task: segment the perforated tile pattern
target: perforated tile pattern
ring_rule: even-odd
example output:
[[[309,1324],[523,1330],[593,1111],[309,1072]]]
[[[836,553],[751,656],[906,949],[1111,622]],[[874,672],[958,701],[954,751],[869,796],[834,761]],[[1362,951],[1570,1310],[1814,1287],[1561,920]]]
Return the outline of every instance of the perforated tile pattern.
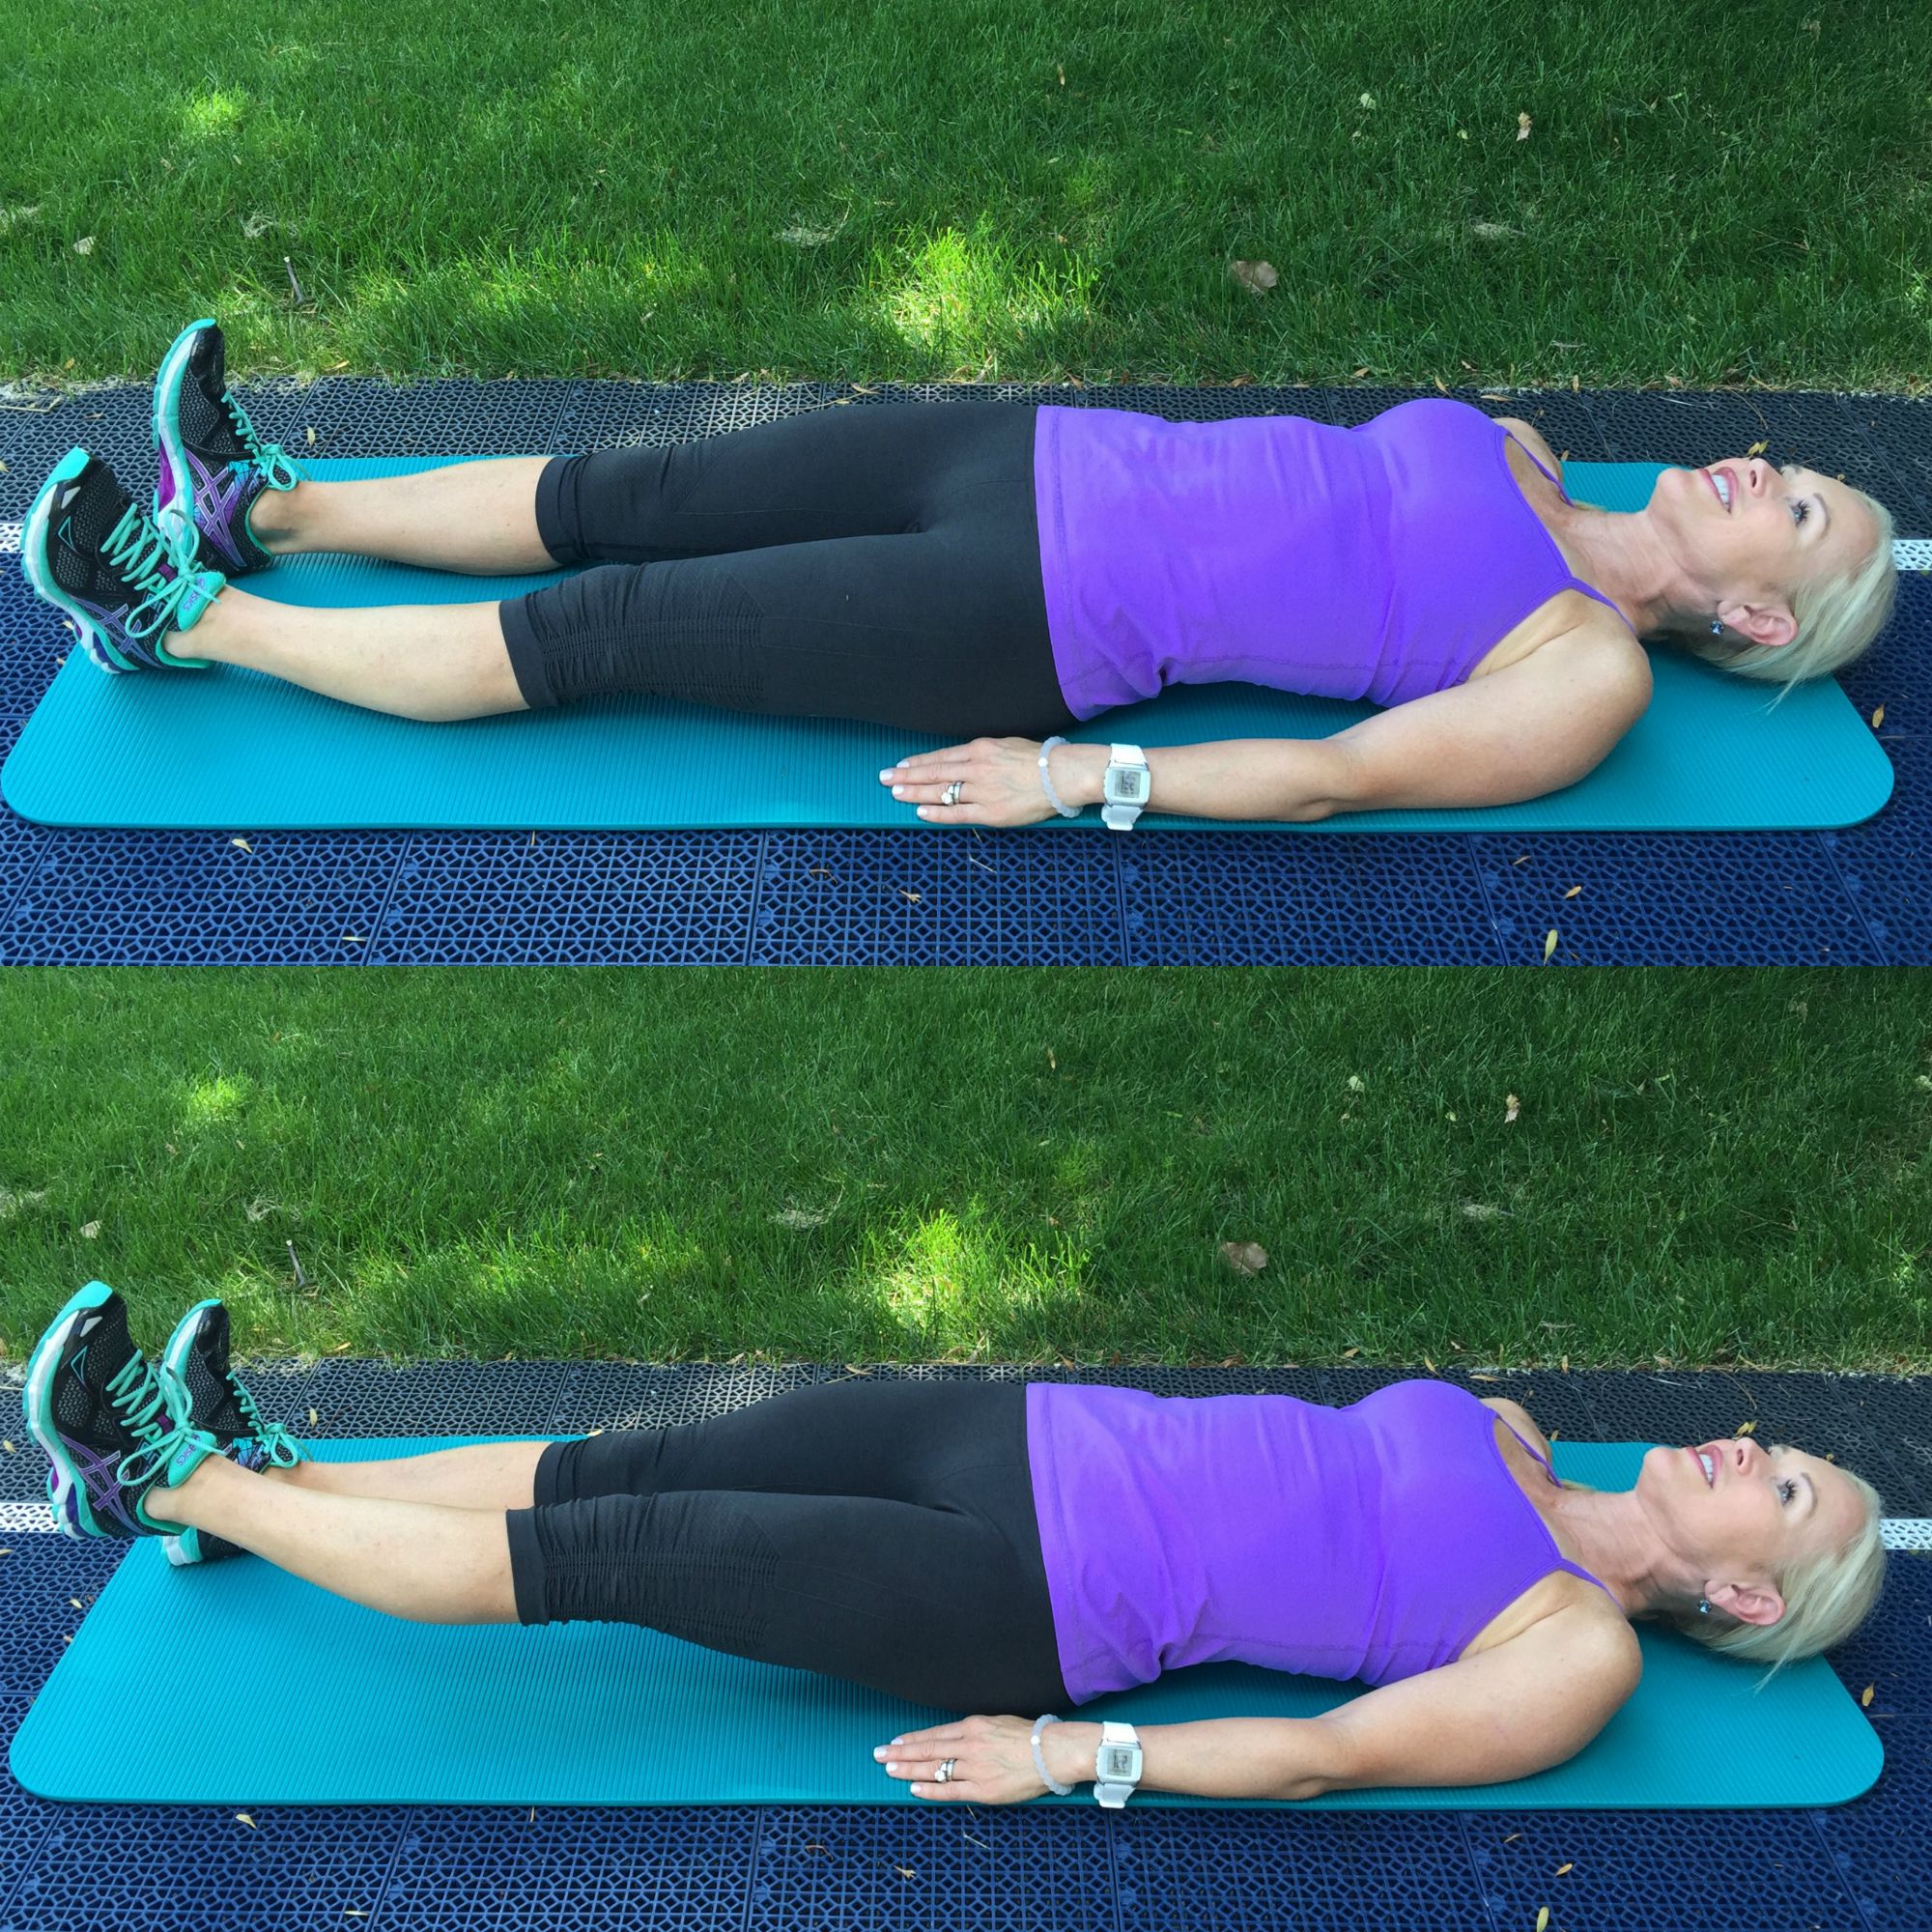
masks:
[[[1882,1724],[1888,1764],[1876,1789],[1859,1803],[1815,1814],[1815,1828],[1836,1862],[1843,1884],[1861,1906],[1871,1928],[1901,1928],[1925,1924],[1932,1889],[1932,1718],[1894,1719]]]
[[[1118,1826],[1116,1857],[1122,1932],[1165,1932],[1172,1926],[1225,1928],[1268,1925],[1389,1928],[1389,1932],[1489,1932],[1490,1923],[1458,1819],[1443,1814],[1341,1813],[1303,1817],[1228,1812],[1203,1830],[1197,1813],[1128,1812]]]
[[[1729,838],[1631,834],[1614,838],[1567,836],[1474,837],[1471,841],[1504,955],[1513,964],[1541,962],[1553,930],[1555,964],[1616,964],[1637,956],[1657,965],[1773,957],[1792,963],[1879,964],[1884,955],[1824,845],[1815,835],[1764,835]]]
[[[1465,1820],[1472,1859],[1496,1925],[1530,1928],[1548,1906],[1550,1930],[1652,1923],[1710,1932],[1760,1932],[1773,1927],[1816,1927],[1821,1932],[1863,1932],[1863,1922],[1830,1853],[1804,1813],[1679,1814],[1546,1814],[1523,1819],[1498,1814],[1472,1814]]]
[[[1128,961],[1134,964],[1402,964],[1492,959],[1494,943],[1468,839],[1463,838],[1341,835],[1311,837],[1245,833],[1202,838],[1180,834],[1140,834],[1120,860]]]
[[[559,1362],[428,1362],[400,1367],[361,1360],[329,1360],[319,1364],[301,1393],[306,1411],[297,1419],[296,1434],[333,1438],[368,1435],[429,1435],[472,1433],[533,1435],[546,1433],[552,1416],[579,1372],[578,1365]]]
[[[179,1932],[187,1925],[213,1932],[252,1932],[267,1926],[334,1931],[373,1922],[403,1822],[396,1814],[346,1809],[320,1811],[263,1808],[239,1816],[180,1807],[61,1807],[13,1902],[13,1920],[24,1932],[90,1932],[108,1925],[120,1932]]]
[[[1554,963],[1916,963],[1932,954],[1932,584],[1920,579],[1895,633],[1844,682],[1862,711],[1888,705],[1880,735],[1901,773],[1895,802],[1872,823],[1844,834],[1527,840],[1449,838],[1142,835],[1120,842],[1035,834],[943,839],[923,833],[528,835],[111,834],[31,827],[0,810],[0,962],[449,963],[1535,963],[1551,925],[1560,935]],[[963,408],[1020,401],[1134,409],[1193,421],[1284,410],[1352,424],[1425,390],[1144,386],[1076,389],[1037,385],[638,384],[601,382],[387,384],[333,378],[242,386],[261,432],[300,455],[531,453],[630,442],[664,444],[805,410],[934,397]],[[1468,392],[1492,414],[1522,414],[1572,459],[1707,461],[1767,440],[1771,456],[1843,473],[1891,501],[1908,536],[1932,529],[1932,405],[1894,399],[1744,392]],[[51,679],[68,639],[18,582],[18,520],[49,466],[75,441],[109,458],[131,489],[150,487],[149,391],[137,384],[67,394],[49,411],[0,408],[0,754]],[[1569,872],[1587,875],[1577,900],[1560,900]]]
[[[382,928],[370,956],[375,963],[743,963],[751,945],[762,837],[754,833],[520,834],[438,832],[412,837],[395,869]]]
[[[753,963],[967,964],[996,958],[1066,965],[1120,964],[1121,856],[1114,841],[1050,834],[979,833],[936,838],[923,831],[771,833],[764,841]]]

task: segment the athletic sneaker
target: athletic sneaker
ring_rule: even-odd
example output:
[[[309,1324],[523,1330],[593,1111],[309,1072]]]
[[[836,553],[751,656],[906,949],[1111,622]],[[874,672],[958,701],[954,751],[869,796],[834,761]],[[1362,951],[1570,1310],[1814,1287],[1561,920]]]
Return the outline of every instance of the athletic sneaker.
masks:
[[[263,1419],[252,1396],[234,1372],[230,1358],[231,1336],[228,1313],[219,1299],[198,1302],[177,1324],[160,1356],[160,1372],[180,1384],[186,1398],[185,1418],[191,1427],[212,1436],[221,1454],[245,1468],[291,1467],[305,1460],[303,1450],[282,1424]],[[180,1567],[242,1554],[238,1546],[191,1526],[180,1534],[163,1537],[163,1550],[170,1562]]]
[[[232,578],[267,566],[274,560],[248,528],[248,513],[263,490],[291,491],[303,475],[279,445],[263,444],[240,403],[225,384],[223,333],[212,319],[192,324],[178,336],[162,362],[154,392],[153,436],[159,462],[155,496],[155,521],[185,549],[192,538],[195,562]]]
[[[106,1285],[94,1281],[71,1297],[37,1346],[28,1364],[23,1404],[27,1427],[52,1463],[46,1490],[57,1526],[70,1536],[119,1539],[177,1531],[182,1527],[150,1515],[146,1502],[155,1486],[180,1484],[216,1446],[213,1437],[191,1428],[181,1410],[180,1387],[158,1374],[129,1338],[125,1302]]]
[[[220,574],[185,565],[150,518],[136,507],[105,463],[76,446],[56,467],[31,507],[22,537],[22,565],[28,582],[40,596],[68,613],[89,657],[110,674],[156,668],[205,669],[207,661],[177,657],[163,639],[191,628],[225,584]]]

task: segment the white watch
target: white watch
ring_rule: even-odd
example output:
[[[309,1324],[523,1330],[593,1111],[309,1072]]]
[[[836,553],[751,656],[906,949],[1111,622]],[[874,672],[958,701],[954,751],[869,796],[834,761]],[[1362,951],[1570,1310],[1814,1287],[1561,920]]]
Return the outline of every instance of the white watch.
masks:
[[[1151,777],[1143,751],[1139,746],[1115,743],[1110,748],[1110,761],[1104,774],[1102,821],[1110,829],[1128,832],[1150,800]]]
[[[1134,1725],[1121,1722],[1103,1722],[1101,1742],[1096,1751],[1094,1798],[1101,1807],[1122,1809],[1143,1775],[1143,1751]]]

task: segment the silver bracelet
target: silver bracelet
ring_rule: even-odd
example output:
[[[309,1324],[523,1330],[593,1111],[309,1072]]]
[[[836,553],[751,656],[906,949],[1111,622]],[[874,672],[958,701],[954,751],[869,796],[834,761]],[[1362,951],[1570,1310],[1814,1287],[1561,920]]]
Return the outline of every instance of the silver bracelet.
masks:
[[[1041,784],[1048,802],[1056,812],[1064,818],[1078,818],[1081,814],[1080,809],[1066,807],[1056,791],[1050,778],[1049,761],[1051,751],[1069,742],[1064,736],[1054,736],[1044,740],[1037,762]]]
[[[1035,1723],[1031,1736],[1032,1753],[1037,1772],[1041,1781],[1055,1796],[1071,1796],[1075,1787],[1054,1777],[1045,1765],[1040,1740],[1042,1731],[1047,1725],[1062,1722],[1058,1716],[1042,1715]]]

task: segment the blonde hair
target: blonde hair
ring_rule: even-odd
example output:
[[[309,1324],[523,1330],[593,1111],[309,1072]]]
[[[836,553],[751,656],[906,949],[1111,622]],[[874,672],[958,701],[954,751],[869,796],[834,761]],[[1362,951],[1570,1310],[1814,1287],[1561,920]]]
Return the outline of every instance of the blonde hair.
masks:
[[[1786,1665],[1818,1654],[1845,1640],[1859,1628],[1875,1605],[1885,1578],[1886,1554],[1882,1539],[1882,1499],[1870,1484],[1851,1470],[1841,1469],[1864,1507],[1863,1521],[1845,1546],[1795,1564],[1776,1579],[1786,1607],[1776,1623],[1762,1626],[1693,1614],[1677,1619],[1677,1628],[1712,1649],[1743,1661],[1770,1664],[1768,1676]]]
[[[1878,533],[1872,553],[1848,572],[1805,582],[1792,591],[1790,600],[1797,632],[1791,643],[1771,649],[1730,633],[1713,635],[1707,630],[1677,634],[1675,639],[1699,659],[1741,676],[1778,683],[1787,691],[1800,682],[1833,672],[1860,658],[1883,631],[1891,614],[1896,596],[1897,574],[1892,553],[1894,523],[1886,507],[1864,492],[1851,490],[1872,515]]]

